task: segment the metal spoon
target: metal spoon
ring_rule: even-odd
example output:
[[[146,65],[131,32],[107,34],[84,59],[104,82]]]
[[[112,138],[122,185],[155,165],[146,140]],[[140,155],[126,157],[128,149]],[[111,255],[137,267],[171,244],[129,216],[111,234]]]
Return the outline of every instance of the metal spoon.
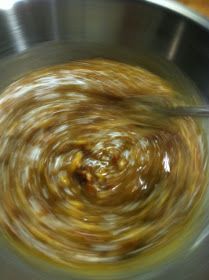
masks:
[[[153,109],[159,113],[166,114],[164,115],[171,116],[182,116],[203,117],[209,117],[209,106],[208,104],[202,105],[198,105],[192,106],[188,105],[188,106],[183,105],[173,106],[169,105],[164,96],[130,96],[130,97],[126,97],[125,96],[124,101],[129,102],[133,105],[137,105],[137,103],[146,105],[151,106],[152,106],[152,110]]]

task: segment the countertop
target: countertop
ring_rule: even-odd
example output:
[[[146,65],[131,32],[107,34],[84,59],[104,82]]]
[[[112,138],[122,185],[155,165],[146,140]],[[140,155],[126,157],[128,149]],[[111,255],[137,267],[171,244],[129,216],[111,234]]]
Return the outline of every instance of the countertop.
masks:
[[[179,2],[183,3],[193,9],[199,12],[205,16],[208,16],[209,18],[209,0],[179,0]]]

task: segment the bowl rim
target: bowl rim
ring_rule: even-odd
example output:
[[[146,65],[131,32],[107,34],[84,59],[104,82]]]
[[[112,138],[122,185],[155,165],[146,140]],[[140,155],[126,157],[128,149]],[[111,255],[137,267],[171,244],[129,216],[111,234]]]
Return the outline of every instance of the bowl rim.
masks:
[[[169,10],[181,15],[194,22],[202,27],[208,31],[209,31],[209,19],[205,16],[204,16],[190,8],[179,2],[171,0],[144,0],[145,2],[153,4]],[[141,0],[137,0],[139,1]]]

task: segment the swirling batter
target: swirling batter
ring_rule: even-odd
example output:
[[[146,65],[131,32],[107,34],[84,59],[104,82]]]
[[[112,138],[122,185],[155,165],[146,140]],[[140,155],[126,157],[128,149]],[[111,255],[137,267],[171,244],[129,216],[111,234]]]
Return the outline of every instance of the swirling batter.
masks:
[[[176,229],[180,232],[191,217],[193,211],[200,199],[204,189],[204,175],[205,163],[203,155],[204,144],[202,133],[196,121],[189,117],[179,118],[158,117],[151,107],[142,103],[132,107],[128,102],[120,102],[130,95],[162,96],[170,104],[185,103],[167,82],[143,69],[109,60],[93,59],[47,68],[28,75],[9,86],[0,97],[0,224],[3,232],[17,244],[51,260],[69,266],[85,263],[116,263],[132,256],[142,254],[168,244]]]

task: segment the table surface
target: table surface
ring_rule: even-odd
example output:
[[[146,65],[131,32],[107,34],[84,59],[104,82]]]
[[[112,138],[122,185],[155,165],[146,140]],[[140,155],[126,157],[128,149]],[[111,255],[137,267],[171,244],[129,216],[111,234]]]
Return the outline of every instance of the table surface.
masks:
[[[182,3],[183,3],[191,8],[192,8],[199,12],[205,16],[208,16],[209,18],[209,0],[177,0]]]

